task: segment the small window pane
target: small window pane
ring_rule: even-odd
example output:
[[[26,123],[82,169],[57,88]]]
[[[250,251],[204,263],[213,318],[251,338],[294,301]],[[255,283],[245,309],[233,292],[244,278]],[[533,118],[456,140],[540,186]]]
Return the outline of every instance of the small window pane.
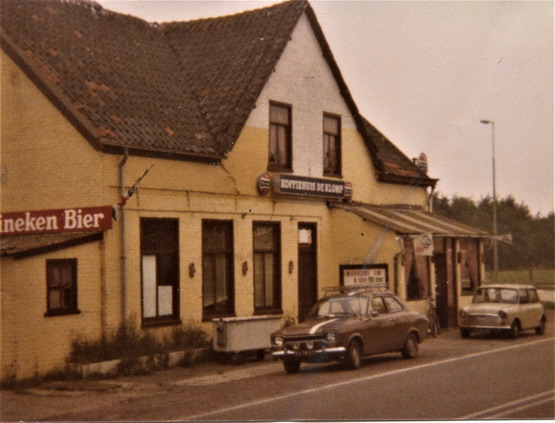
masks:
[[[339,134],[339,120],[336,118],[334,118],[326,116],[324,119],[324,131],[327,133],[337,135]]]
[[[53,289],[49,290],[49,309],[51,310],[58,309],[62,308],[62,290],[60,289]]]
[[[265,226],[259,225],[254,227],[254,248],[257,250],[270,249],[270,250],[274,248],[274,230],[273,226]]]
[[[270,105],[270,120],[272,123],[276,123],[284,125],[289,125],[289,108],[287,107],[275,105]]]

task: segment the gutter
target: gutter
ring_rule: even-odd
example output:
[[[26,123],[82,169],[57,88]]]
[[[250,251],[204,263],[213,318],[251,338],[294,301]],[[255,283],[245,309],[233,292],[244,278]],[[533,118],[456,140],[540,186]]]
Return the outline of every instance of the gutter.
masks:
[[[125,232],[125,208],[120,205],[120,221],[119,225],[120,231],[120,251],[121,273],[121,279],[120,283],[121,287],[121,306],[122,324],[126,323],[127,310],[126,291],[127,280],[126,267],[126,255]],[[127,146],[124,150],[124,156],[118,165],[119,188],[120,198],[123,198],[125,186],[124,185],[124,167],[126,164],[129,156]]]

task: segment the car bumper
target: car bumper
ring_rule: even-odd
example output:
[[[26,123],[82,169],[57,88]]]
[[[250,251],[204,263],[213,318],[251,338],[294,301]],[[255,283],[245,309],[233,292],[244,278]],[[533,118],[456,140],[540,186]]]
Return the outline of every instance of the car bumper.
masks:
[[[333,359],[334,357],[343,355],[346,351],[346,347],[331,347],[327,348],[312,350],[308,350],[304,349],[300,350],[292,350],[286,349],[274,350],[271,355],[275,358],[295,358],[308,361],[314,359],[316,360],[324,358],[328,358]]]
[[[459,327],[465,329],[486,329],[495,330],[510,329],[510,325],[506,323],[506,320],[502,319],[499,315],[495,314],[479,314],[474,315],[470,314],[463,318],[460,318]]]

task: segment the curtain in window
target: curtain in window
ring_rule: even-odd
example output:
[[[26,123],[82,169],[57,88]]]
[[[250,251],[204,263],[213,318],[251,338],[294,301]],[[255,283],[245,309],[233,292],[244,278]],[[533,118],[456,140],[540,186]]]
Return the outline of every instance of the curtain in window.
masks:
[[[405,252],[405,281],[407,289],[407,299],[418,299],[427,297],[429,294],[429,275],[428,256],[423,256],[415,255],[413,240],[409,238],[405,238],[404,248]]]

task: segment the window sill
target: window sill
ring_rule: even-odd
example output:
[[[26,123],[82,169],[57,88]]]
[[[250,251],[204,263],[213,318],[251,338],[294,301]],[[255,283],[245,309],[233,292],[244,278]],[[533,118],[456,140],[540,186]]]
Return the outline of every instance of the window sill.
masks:
[[[237,316],[233,313],[222,313],[218,314],[217,313],[209,315],[204,315],[202,319],[203,322],[210,322],[214,319],[225,318],[231,317],[235,317]]]
[[[272,165],[268,165],[267,170],[267,171],[272,172],[289,173],[293,173],[293,169],[291,167],[287,167]]]
[[[142,319],[141,327],[144,328],[158,327],[167,326],[174,326],[181,325],[181,319],[177,318],[169,317],[159,317],[157,318]]]
[[[342,174],[333,173],[329,172],[324,172],[323,175],[325,177],[333,178],[338,179],[343,179],[343,178]]]
[[[44,317],[50,317],[63,316],[79,314],[82,312],[78,309],[72,309],[70,310],[51,310],[44,313]]]
[[[283,310],[279,309],[271,308],[273,309],[263,309],[255,310],[253,314],[254,316],[267,315],[283,315]]]

